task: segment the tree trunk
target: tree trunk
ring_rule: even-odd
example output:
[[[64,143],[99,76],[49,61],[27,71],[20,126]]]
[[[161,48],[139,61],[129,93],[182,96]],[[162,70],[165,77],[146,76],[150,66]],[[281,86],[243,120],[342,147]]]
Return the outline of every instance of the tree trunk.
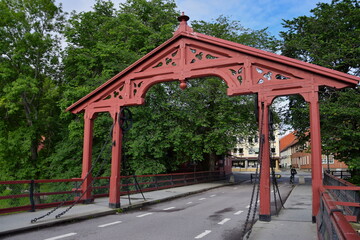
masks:
[[[218,156],[213,152],[209,154],[209,171],[215,171],[215,164],[218,158]]]

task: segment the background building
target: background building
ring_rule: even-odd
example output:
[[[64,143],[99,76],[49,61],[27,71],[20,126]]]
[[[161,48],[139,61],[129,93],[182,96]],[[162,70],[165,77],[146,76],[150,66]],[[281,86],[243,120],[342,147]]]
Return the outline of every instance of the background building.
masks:
[[[258,163],[259,145],[259,138],[256,134],[256,136],[250,136],[246,138],[238,137],[236,147],[231,151],[230,156],[232,163],[232,171],[255,171]],[[277,172],[279,169],[279,139],[278,134],[276,131],[274,135],[276,140],[270,141],[270,148],[272,160],[273,158],[275,162],[275,168]]]
[[[285,168],[289,168],[292,166],[298,169],[311,171],[311,153],[309,149],[309,144],[308,142],[304,144],[300,144],[295,135],[295,131],[285,136],[280,139],[280,167]],[[336,170],[345,170],[349,167],[346,164],[335,159],[333,155],[328,155],[322,154],[322,163],[323,169]]]

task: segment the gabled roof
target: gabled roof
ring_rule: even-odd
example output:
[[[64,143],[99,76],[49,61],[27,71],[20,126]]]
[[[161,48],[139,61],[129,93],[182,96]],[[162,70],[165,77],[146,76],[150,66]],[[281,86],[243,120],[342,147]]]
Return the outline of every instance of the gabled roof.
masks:
[[[281,152],[296,144],[298,141],[297,137],[295,135],[295,131],[292,132],[286,135],[279,140],[280,144],[280,152]]]
[[[102,101],[108,95],[116,89],[123,88],[125,84],[125,99],[118,100],[117,105],[138,105],[143,103],[144,94],[151,85],[161,81],[166,78],[166,81],[175,80],[183,80],[190,77],[199,77],[209,73],[208,69],[211,67],[210,60],[204,60],[210,67],[199,69],[192,76],[189,62],[185,62],[186,55],[184,51],[176,56],[179,61],[177,66],[165,73],[157,70],[154,63],[159,62],[160,57],[164,58],[168,55],[175,49],[175,45],[180,49],[183,45],[196,46],[204,46],[203,51],[209,50],[210,56],[217,55],[225,58],[212,61],[218,63],[213,66],[219,68],[219,61],[224,66],[229,66],[235,63],[240,64],[246,64],[236,59],[236,56],[240,56],[244,59],[254,58],[258,59],[258,66],[262,66],[268,62],[281,66],[283,73],[287,68],[294,78],[305,79],[296,76],[297,72],[307,72],[332,80],[326,83],[334,87],[340,88],[350,86],[355,86],[359,83],[360,78],[347,74],[319,66],[283,56],[221,39],[195,32],[187,25],[188,16],[183,16],[179,17],[180,24],[178,29],[171,38],[110,79],[90,93],[79,100],[66,109],[76,114],[82,111],[93,103],[98,101]],[[131,76],[133,80],[135,75],[141,75],[144,79],[153,81],[141,89],[140,86],[143,82],[137,82],[138,86],[138,95],[132,94],[133,88],[128,76]],[[235,91],[233,89],[240,89],[240,84],[235,82],[229,87],[232,92],[228,92],[229,95],[252,93],[256,90],[247,86],[247,90]],[[213,73],[221,77],[226,81],[227,77],[215,69]],[[282,72],[275,67],[274,74],[283,75]],[[145,76],[144,68],[149,74]],[[247,70],[250,76],[252,70]],[[205,47],[209,46],[210,50]],[[125,83],[126,79],[129,83]],[[247,84],[246,82],[242,87]]]

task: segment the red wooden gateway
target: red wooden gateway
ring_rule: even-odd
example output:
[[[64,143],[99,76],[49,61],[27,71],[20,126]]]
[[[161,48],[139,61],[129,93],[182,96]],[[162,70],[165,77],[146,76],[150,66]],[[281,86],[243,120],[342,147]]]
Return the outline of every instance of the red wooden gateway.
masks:
[[[162,82],[179,81],[180,87],[186,89],[188,79],[211,76],[216,76],[225,81],[228,87],[227,94],[231,96],[257,93],[258,99],[259,116],[268,116],[269,107],[274,99],[279,96],[299,94],[309,103],[312,158],[312,181],[313,205],[312,214],[314,220],[319,210],[320,190],[322,179],[321,143],[318,92],[320,86],[329,86],[337,89],[356,86],[360,81],[358,77],[261,50],[195,32],[187,24],[189,17],[183,15],[178,18],[180,25],[172,37],[164,43],[66,109],[74,114],[84,112],[85,120],[82,177],[86,176],[91,166],[93,122],[97,112],[109,112],[114,122],[118,121],[118,116],[124,106],[144,105],[146,92],[151,86]],[[260,190],[260,220],[270,221],[270,163],[268,117],[264,117],[260,123],[261,135],[265,138],[262,160]],[[109,206],[115,208],[120,207],[120,188],[121,146],[122,132],[119,124],[115,124],[113,139],[112,161],[110,187]],[[87,191],[82,200],[91,201],[91,191]],[[89,177],[83,185],[84,190],[92,182]]]

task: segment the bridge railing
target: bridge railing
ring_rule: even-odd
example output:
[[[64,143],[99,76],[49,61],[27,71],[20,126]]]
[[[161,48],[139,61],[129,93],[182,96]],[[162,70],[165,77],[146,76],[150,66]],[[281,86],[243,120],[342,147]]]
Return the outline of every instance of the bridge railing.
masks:
[[[81,177],[72,179],[33,180],[11,181],[0,181],[0,214],[22,211],[34,211],[38,209],[53,207],[57,206],[64,201],[64,206],[74,203],[76,197],[80,195],[81,190],[78,188],[82,181]],[[222,180],[225,176],[223,171],[205,171],[203,172],[180,173],[168,174],[125,176],[121,176],[121,195],[131,194],[140,192],[140,190],[144,192],[194,184],[204,182]],[[109,183],[110,177],[100,177],[95,179],[93,184],[92,191],[94,198],[105,197],[109,195]]]
[[[317,220],[318,236],[320,240],[325,239],[360,239],[358,234],[351,225],[350,222],[359,222],[359,212],[360,208],[359,195],[360,188],[337,177],[327,173],[324,173],[324,185],[320,190],[321,197],[320,202],[320,208]]]
[[[346,179],[344,180],[351,178],[351,172],[348,170],[331,170],[326,172],[331,174],[329,175],[332,175],[342,179]]]
[[[75,177],[74,179],[64,179],[42,180],[32,180],[10,181],[0,181],[0,214],[21,211],[35,211],[35,209],[39,209],[57,206],[59,204],[64,201],[64,205],[72,204],[75,200],[74,200],[76,192],[72,190],[83,180]]]
[[[336,204],[341,206],[347,216],[353,216],[357,222],[360,218],[360,197],[359,190],[360,192],[360,187],[348,182],[333,175],[332,174],[324,173],[324,177],[323,181],[325,189],[329,191],[331,195],[336,202]]]

